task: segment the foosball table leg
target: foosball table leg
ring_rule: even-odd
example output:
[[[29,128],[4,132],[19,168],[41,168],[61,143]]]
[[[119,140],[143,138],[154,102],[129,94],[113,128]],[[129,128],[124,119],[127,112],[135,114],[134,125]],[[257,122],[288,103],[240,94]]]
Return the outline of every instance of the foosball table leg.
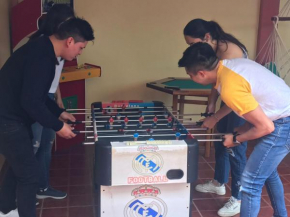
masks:
[[[206,141],[205,146],[205,157],[208,157],[206,158],[210,157],[211,147],[212,141]],[[212,136],[211,135],[207,135],[206,138],[208,140],[212,139]],[[208,131],[207,129],[207,134],[212,134],[212,131],[214,130],[210,129]]]
[[[173,111],[177,111],[178,109],[178,95],[173,95],[172,107]]]

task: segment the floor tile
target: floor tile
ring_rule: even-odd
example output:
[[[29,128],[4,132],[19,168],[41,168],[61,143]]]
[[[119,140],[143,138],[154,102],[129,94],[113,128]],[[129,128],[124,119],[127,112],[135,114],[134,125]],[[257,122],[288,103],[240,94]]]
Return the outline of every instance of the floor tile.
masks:
[[[50,185],[54,187],[63,186],[68,186],[69,184],[69,177],[51,177],[50,180]]]
[[[50,208],[52,209],[45,208],[47,209],[42,209],[42,213],[41,217],[67,217],[68,215],[68,208]]]
[[[50,177],[54,178],[55,177],[68,177],[69,175],[69,169],[67,168],[63,169],[51,169],[50,172]]]
[[[191,213],[191,217],[201,217],[200,213],[197,211],[192,211]]]
[[[89,175],[85,175],[87,176],[74,177],[70,177],[69,181],[69,185],[72,186],[87,185],[92,185],[92,181],[93,181],[91,176]]]
[[[94,207],[92,206],[87,206],[85,207],[70,207],[69,210],[69,217],[94,217]]]
[[[67,198],[59,200],[51,199],[52,198],[44,199],[43,202],[43,208],[66,208],[68,205],[68,196]]]
[[[198,177],[201,179],[213,179],[214,175],[214,171],[212,170],[199,170],[198,173]]]
[[[69,205],[70,207],[77,206],[91,206],[95,205],[93,203],[93,195],[91,194],[84,194],[82,195],[70,195],[69,198]]]
[[[260,210],[258,217],[272,217],[273,215],[273,209],[270,207],[262,207]]]
[[[201,199],[199,200],[194,200],[193,203],[195,204],[199,211],[215,211],[221,208],[222,206],[222,204],[218,201],[214,199]]]
[[[73,169],[70,169],[69,173],[71,178],[72,177],[76,177],[85,176],[89,175],[93,173],[93,171],[88,170],[90,169],[84,168],[72,168]]]
[[[94,192],[93,186],[91,185],[82,185],[80,186],[69,186],[69,195],[78,195],[89,194],[93,194]]]
[[[209,164],[207,163],[199,163],[198,167],[199,171],[203,170],[201,171],[208,170],[213,170]]]

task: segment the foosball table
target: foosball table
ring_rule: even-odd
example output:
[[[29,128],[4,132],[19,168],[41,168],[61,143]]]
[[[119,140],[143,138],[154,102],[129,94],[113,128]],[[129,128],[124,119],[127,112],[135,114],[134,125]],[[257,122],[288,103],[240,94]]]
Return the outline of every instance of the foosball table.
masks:
[[[86,131],[78,131],[78,133],[86,133],[88,141],[83,144],[95,144],[94,177],[94,183],[98,196],[98,204],[97,217],[139,217],[143,216],[158,217],[186,217],[191,215],[191,207],[192,183],[197,180],[198,172],[198,159],[199,151],[198,142],[194,135],[200,136],[205,134],[196,134],[190,133],[196,130],[200,130],[200,123],[192,121],[183,114],[183,119],[178,119],[176,112],[164,106],[162,102],[121,101],[121,102],[104,103],[100,102],[92,103],[89,114],[91,119],[86,127]]]

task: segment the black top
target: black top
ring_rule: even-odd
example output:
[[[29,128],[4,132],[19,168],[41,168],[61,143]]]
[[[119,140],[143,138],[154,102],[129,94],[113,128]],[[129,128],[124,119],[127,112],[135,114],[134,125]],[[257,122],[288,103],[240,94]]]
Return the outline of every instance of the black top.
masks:
[[[18,121],[30,125],[35,121],[39,122],[42,126],[58,131],[63,127],[63,123],[58,118],[64,110],[59,108],[55,102],[48,97],[49,90],[55,75],[55,66],[57,62],[53,46],[49,38],[45,36],[44,36],[29,42],[14,52],[4,65],[0,71],[0,120],[9,120]]]

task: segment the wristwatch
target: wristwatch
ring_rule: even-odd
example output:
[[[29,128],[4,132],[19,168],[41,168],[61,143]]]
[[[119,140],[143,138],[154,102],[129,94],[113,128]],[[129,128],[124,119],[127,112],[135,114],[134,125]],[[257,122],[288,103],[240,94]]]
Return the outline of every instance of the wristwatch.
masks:
[[[239,145],[242,143],[240,142],[235,138],[239,135],[241,134],[233,133],[233,143],[235,143],[235,144]]]

